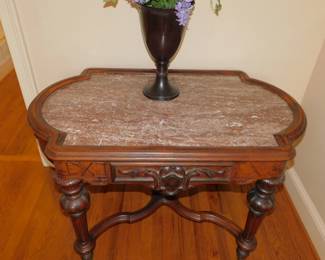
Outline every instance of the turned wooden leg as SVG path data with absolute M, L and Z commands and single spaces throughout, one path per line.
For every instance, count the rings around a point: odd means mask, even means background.
M 83 185 L 82 181 L 78 180 L 69 180 L 64 182 L 60 182 L 59 185 L 63 194 L 60 201 L 61 206 L 65 212 L 70 216 L 74 229 L 76 236 L 75 249 L 80 256 L 84 260 L 92 260 L 92 253 L 95 246 L 95 242 L 94 241 L 89 234 L 86 213 L 90 205 L 90 201 L 89 194 Z
M 284 180 L 284 176 L 279 177 L 279 178 L 260 180 L 256 182 L 256 186 L 248 194 L 249 211 L 244 231 L 238 236 L 237 241 L 237 255 L 238 259 L 244 259 L 256 248 L 257 244 L 255 237 L 255 235 L 265 215 L 272 211 L 274 207 L 274 195 L 277 185 L 282 184 Z

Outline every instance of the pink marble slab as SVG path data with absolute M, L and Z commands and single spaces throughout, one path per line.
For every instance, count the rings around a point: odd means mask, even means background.
M 170 146 L 211 147 L 256 146 L 261 147 L 278 145 L 273 135 L 288 127 L 293 119 L 293 114 L 286 102 L 277 95 L 259 86 L 251 85 L 241 82 L 237 76 L 170 74 L 170 81 L 180 89 L 180 96 L 172 101 L 152 101 L 142 95 L 142 87 L 152 82 L 154 74 L 150 73 L 126 74 L 121 73 L 109 74 L 94 74 L 90 80 L 81 81 L 62 88 L 53 93 L 45 102 L 42 109 L 43 116 L 49 125 L 68 134 L 63 144 L 68 145 L 117 146 Z

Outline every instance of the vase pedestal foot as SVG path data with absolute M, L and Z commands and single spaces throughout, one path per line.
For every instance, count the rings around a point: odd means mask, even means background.
M 179 90 L 178 88 L 173 86 L 169 83 L 168 76 L 168 69 L 169 61 L 156 61 L 156 78 L 154 83 L 144 88 L 143 93 L 144 95 L 150 99 L 154 100 L 165 101 L 171 100 L 175 98 L 179 95 Z
M 179 96 L 179 92 L 178 88 L 171 86 L 167 81 L 167 86 L 165 85 L 162 87 L 154 85 L 145 87 L 143 91 L 143 94 L 150 99 L 155 100 L 166 101 L 171 100 Z

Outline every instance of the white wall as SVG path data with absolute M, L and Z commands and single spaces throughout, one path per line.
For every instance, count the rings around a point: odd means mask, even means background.
M 311 3 L 307 0 L 279 0 L 267 1 L 253 0 L 249 1 L 223 0 L 223 9 L 220 16 L 216 17 L 210 9 L 209 0 L 198 0 L 183 46 L 172 64 L 173 68 L 195 68 L 238 69 L 244 70 L 252 76 L 274 83 L 287 91 L 300 101 L 302 97 L 321 46 L 321 41 L 325 31 L 325 0 L 315 0 Z M 86 67 L 154 67 L 143 44 L 137 11 L 129 6 L 126 1 L 120 0 L 117 9 L 102 9 L 102 0 L 89 0 L 85 1 L 75 0 L 28 0 L 15 0 L 16 7 L 36 81 L 37 88 L 41 89 L 50 84 L 65 77 L 77 74 Z
M 325 104 L 325 40 L 310 81 L 305 93 L 302 104 L 306 114 L 308 121 L 307 131 L 302 141 L 297 150 L 297 155 L 295 168 L 302 184 L 305 190 L 300 193 L 300 200 L 303 201 L 307 198 L 307 206 L 297 204 L 304 222 L 318 250 L 320 255 L 325 260 L 325 202 L 324 204 L 325 194 L 324 190 L 325 184 L 325 172 L 324 174 L 325 165 Z M 299 196 L 294 196 L 294 200 L 299 200 Z M 308 202 L 308 196 L 311 200 Z
M 325 219 L 325 193 L 324 189 L 325 181 L 325 132 L 325 41 L 310 82 L 305 93 L 302 104 L 308 119 L 308 129 L 298 149 L 296 169 L 300 174 L 300 176 L 304 184 L 309 191 L 311 196 L 324 219 Z

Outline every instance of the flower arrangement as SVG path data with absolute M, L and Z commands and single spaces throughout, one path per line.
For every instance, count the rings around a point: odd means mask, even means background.
M 175 11 L 178 23 L 182 26 L 186 26 L 188 22 L 194 6 L 194 0 L 128 0 L 132 3 L 130 4 L 134 3 L 149 7 L 155 8 L 166 9 L 175 9 Z M 217 16 L 220 11 L 222 7 L 220 0 L 216 0 L 216 3 L 214 3 L 214 0 L 210 0 L 211 2 L 211 6 Z M 117 0 L 103 0 L 105 3 L 105 7 L 110 6 L 114 6 L 114 8 L 117 4 Z

